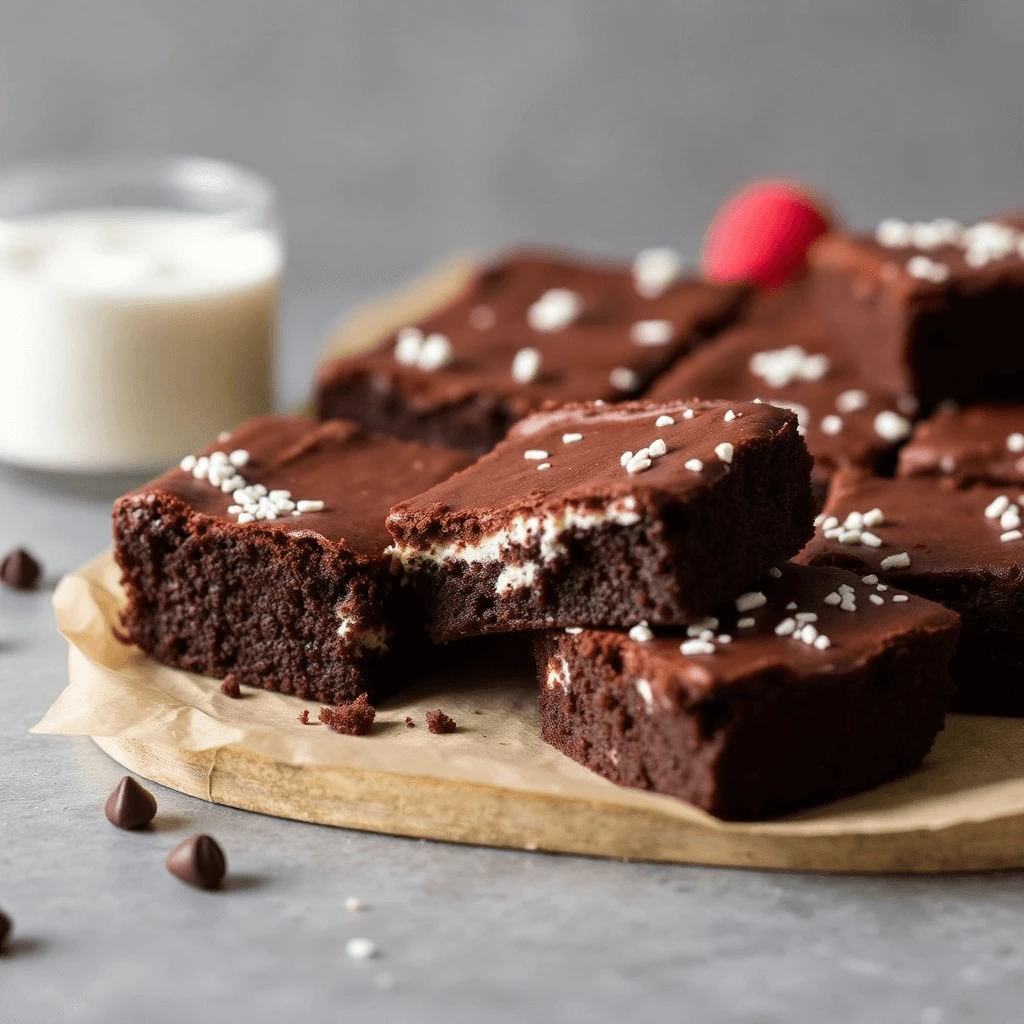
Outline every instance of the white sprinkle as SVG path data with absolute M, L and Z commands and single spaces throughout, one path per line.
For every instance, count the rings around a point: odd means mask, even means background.
M 639 473 L 648 469 L 652 466 L 653 462 L 650 458 L 635 458 L 629 462 L 626 467 L 627 472 L 631 474 Z
M 225 465 L 229 462 L 227 453 L 222 451 L 215 451 L 210 454 L 209 459 L 212 465 L 220 464 L 221 465 Z
M 662 427 L 672 425 L 676 422 L 673 417 L 666 415 L 660 415 L 655 422 L 655 427 Z
M 524 452 L 524 458 L 528 460 L 543 460 L 548 458 L 549 454 L 547 451 L 539 449 L 529 449 Z
M 620 457 L 620 465 L 624 467 L 628 465 L 633 458 L 633 451 L 624 451 Z
M 671 341 L 674 332 L 671 322 L 666 320 L 646 320 L 635 322 L 630 328 L 630 339 L 636 344 L 644 346 L 656 346 L 665 344 Z
M 884 410 L 876 415 L 874 422 L 874 429 L 877 434 L 884 439 L 893 442 L 904 440 L 911 433 L 912 425 L 908 419 L 890 410 Z
M 703 462 L 695 458 L 687 460 L 684 464 L 684 468 L 692 472 L 698 473 L 702 471 L 704 467 Z
M 716 446 L 714 450 L 716 455 L 726 464 L 732 464 L 734 453 L 734 446 L 728 442 L 722 442 Z
M 880 222 L 876 228 L 875 237 L 879 244 L 888 247 L 902 247 L 912 245 L 913 231 L 911 224 L 896 218 L 887 218 Z
M 243 449 L 236 449 L 230 453 L 228 457 L 231 465 L 237 468 L 245 467 L 250 462 L 250 455 L 248 451 Z
M 902 552 L 886 557 L 880 562 L 880 566 L 883 571 L 894 569 L 908 568 L 911 563 L 910 555 L 906 552 Z
M 823 598 L 823 603 L 830 606 L 836 606 L 840 604 L 842 600 L 841 595 L 837 592 L 831 592 Z
M 1014 529 L 1001 534 L 1000 540 L 1003 542 L 1009 542 L 1019 540 L 1024 536 L 1020 530 Z
M 879 592 L 885 592 L 889 589 L 888 585 L 881 583 L 877 584 L 875 589 Z
M 417 327 L 406 327 L 398 332 L 394 353 L 394 359 L 402 365 L 415 366 L 418 362 L 424 339 L 423 332 Z
M 908 601 L 909 599 L 908 595 L 902 594 L 894 594 L 891 600 L 895 603 L 903 603 Z
M 884 598 L 877 594 L 870 594 L 869 599 L 873 604 L 878 605 L 884 605 Z
M 255 517 L 251 514 L 247 512 L 243 512 L 237 515 L 237 523 L 242 524 L 248 523 L 254 521 Z
M 820 425 L 820 429 L 827 435 L 833 436 L 842 432 L 843 428 L 843 421 L 840 416 L 833 414 L 829 414 L 822 418 Z
M 517 351 L 512 361 L 511 374 L 514 380 L 518 383 L 524 384 L 532 382 L 536 379 L 539 373 L 541 362 L 541 355 L 538 349 L 530 347 L 526 347 Z
M 731 409 L 724 414 L 724 422 L 731 422 L 737 418 L 737 414 Z
M 1024 452 L 1024 433 L 1015 432 L 1010 434 L 1007 439 L 1007 447 L 1010 452 L 1015 453 L 1020 453 Z
M 839 521 L 837 517 L 831 515 L 824 518 L 821 525 L 824 530 L 830 530 L 839 526 Z
M 863 514 L 862 520 L 864 525 L 868 527 L 876 527 L 882 525 L 885 521 L 885 516 L 881 509 L 876 507 Z
M 687 636 L 694 637 L 700 636 L 710 630 L 717 630 L 720 624 L 720 620 L 713 616 L 708 616 L 704 618 L 696 620 L 687 626 Z
M 562 435 L 562 444 L 569 444 L 576 443 L 583 440 L 583 433 L 567 433 Z
M 421 370 L 431 372 L 449 365 L 454 357 L 449 339 L 445 335 L 438 333 L 432 333 L 425 338 L 416 363 L 417 367 Z
M 721 634 L 714 638 L 718 644 L 727 645 L 732 642 L 732 636 L 728 634 Z
M 683 411 L 683 419 L 690 419 L 694 418 L 695 414 L 695 410 L 691 408 L 688 408 Z
M 906 268 L 907 272 L 911 277 L 936 283 L 944 282 L 949 276 L 949 269 L 946 265 L 933 260 L 926 256 L 918 255 L 907 261 Z
M 879 580 L 876 574 L 870 574 L 862 577 L 861 582 L 866 585 L 873 586 L 878 584 Z
M 361 960 L 369 959 L 374 957 L 378 954 L 378 949 L 376 945 L 372 940 L 365 938 L 353 938 L 347 942 L 345 948 L 347 956 L 352 959 Z
M 748 612 L 767 605 L 767 599 L 764 593 L 755 591 L 742 594 L 735 601 L 736 610 L 741 613 Z
M 537 468 L 538 471 L 543 471 L 547 470 L 551 468 L 551 463 L 545 462 L 538 465 Z
M 793 601 L 789 601 L 786 606 L 786 610 L 794 611 L 798 608 L 797 602 Z
M 785 618 L 777 624 L 774 631 L 777 636 L 786 636 L 791 635 L 796 631 L 797 623 L 794 618 Z
M 768 570 L 768 574 L 771 578 L 778 579 L 782 577 L 782 571 L 777 567 L 772 567 Z
M 805 624 L 798 632 L 798 636 L 801 641 L 808 645 L 812 645 L 818 637 L 818 631 L 812 624 Z
M 741 629 L 745 629 L 754 627 L 756 623 L 755 617 L 742 617 L 737 620 L 737 628 Z
M 631 640 L 642 643 L 648 642 L 653 639 L 654 635 L 646 622 L 642 622 L 629 628 L 628 635 Z
M 809 353 L 798 345 L 792 345 L 781 349 L 758 352 L 751 356 L 748 365 L 750 372 L 764 380 L 771 388 L 783 388 L 800 381 L 819 381 L 828 374 L 830 367 L 830 360 L 826 355 Z
M 813 644 L 814 648 L 820 651 L 826 650 L 831 647 L 831 640 L 827 635 L 821 634 L 815 638 Z
M 839 412 L 845 414 L 853 413 L 862 409 L 868 405 L 870 400 L 868 393 L 861 389 L 850 389 L 840 393 L 836 399 L 836 407 Z
M 583 627 L 565 627 L 565 632 L 570 635 L 578 635 L 583 632 Z
M 296 509 L 299 513 L 323 511 L 325 504 L 323 500 L 307 500 L 303 499 L 296 502 Z
M 357 912 L 364 909 L 362 902 L 357 897 L 348 897 L 345 902 L 346 910 L 350 912 Z
M 1010 499 L 1005 495 L 1000 495 L 991 502 L 986 508 L 984 514 L 986 518 L 992 519 L 996 519 L 1000 518 L 1010 505 Z
M 667 452 L 667 446 L 664 440 L 660 438 L 658 438 L 649 445 L 647 449 L 651 457 L 659 457 L 665 455 Z
M 715 647 L 713 643 L 704 640 L 696 639 L 692 639 L 683 642 L 680 646 L 680 650 L 682 654 L 687 655 L 711 654 L 715 653 Z
M 564 329 L 576 320 L 583 308 L 582 296 L 566 288 L 552 288 L 543 293 L 541 297 L 530 306 L 527 315 L 528 322 L 535 330 L 549 332 Z
M 797 621 L 797 622 L 802 624 L 816 622 L 818 619 L 818 614 L 811 612 L 798 612 L 794 617 Z
M 179 468 L 184 471 L 191 473 L 195 467 L 197 462 L 196 456 L 190 454 L 183 457 L 179 464 Z
M 876 548 L 881 547 L 883 543 L 882 539 L 875 534 L 869 531 L 862 531 L 860 537 L 861 544 Z
M 1021 524 L 1021 517 L 1017 507 L 1011 505 L 1003 514 L 1000 518 L 1000 526 L 1003 531 L 1017 529 Z
M 610 372 L 609 379 L 612 386 L 618 390 L 627 392 L 636 390 L 640 385 L 640 379 L 638 374 L 632 369 L 625 367 L 617 367 Z
M 664 247 L 646 249 L 638 253 L 634 259 L 632 267 L 635 287 L 640 295 L 646 298 L 656 298 L 665 292 L 679 277 L 682 269 L 682 259 L 674 249 Z
M 192 470 L 193 477 L 197 479 L 206 479 L 210 465 L 210 461 L 208 457 L 204 456 L 200 456 L 197 460 Z

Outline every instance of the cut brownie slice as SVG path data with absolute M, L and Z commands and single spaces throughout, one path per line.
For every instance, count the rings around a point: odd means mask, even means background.
M 814 245 L 810 256 L 811 274 L 832 329 L 844 340 L 866 379 L 915 394 L 927 409 L 947 399 L 966 402 L 1024 400 L 1024 362 L 1020 357 L 1019 325 L 1024 315 L 1024 217 L 1012 216 L 964 228 L 949 219 L 913 225 L 897 220 L 882 221 L 874 236 L 826 235 Z
M 673 795 L 726 819 L 755 819 L 860 791 L 917 767 L 941 729 L 953 687 L 946 667 L 956 642 L 957 616 L 941 606 L 891 590 L 882 595 L 849 572 L 787 565 L 713 618 L 681 631 L 657 634 L 641 625 L 626 633 L 594 630 L 539 633 L 534 643 L 540 686 L 541 736 L 568 756 L 616 783 Z
M 743 322 L 723 332 L 716 339 L 666 373 L 646 396 L 655 400 L 698 396 L 704 398 L 759 399 L 795 411 L 814 461 L 813 477 L 816 497 L 822 503 L 830 476 L 838 468 L 854 466 L 892 474 L 898 445 L 910 435 L 917 400 L 909 395 L 900 396 L 866 382 L 844 351 L 833 343 L 813 295 L 804 283 L 786 291 L 757 297 Z
M 982 486 L 954 492 L 934 478 L 884 480 L 847 470 L 835 476 L 815 538 L 798 558 L 802 563 L 842 566 L 879 579 L 880 598 L 886 597 L 884 586 L 896 585 L 957 610 L 962 618 L 961 641 L 950 670 L 958 688 L 952 705 L 958 710 L 992 714 L 1024 714 L 1024 539 L 1020 492 Z
M 427 603 L 434 639 L 444 641 L 467 635 L 579 624 L 625 625 L 642 618 L 661 623 L 678 623 L 707 612 L 774 564 L 796 553 L 812 532 L 813 502 L 809 479 L 810 461 L 793 413 L 764 404 L 680 401 L 663 403 L 573 404 L 535 414 L 516 425 L 506 440 L 467 470 L 393 509 L 388 519 L 396 557 Z
M 334 704 L 367 692 L 371 697 L 395 685 L 395 662 L 422 634 L 422 614 L 392 581 L 383 519 L 392 503 L 443 479 L 469 462 L 464 454 L 368 434 L 358 425 L 342 421 L 320 424 L 298 419 L 268 417 L 251 421 L 201 454 L 116 502 L 113 514 L 115 551 L 128 601 L 121 620 L 130 640 L 164 664 L 248 685 L 273 689 Z
M 898 474 L 905 477 L 926 476 L 940 477 L 950 486 L 961 487 L 981 483 L 1024 486 L 1024 406 L 1006 405 L 942 410 L 917 426 L 911 440 L 900 452 Z
M 369 353 L 330 362 L 318 373 L 315 402 L 320 418 L 347 417 L 392 435 L 458 447 L 480 455 L 502 439 L 510 425 L 547 401 L 616 400 L 637 396 L 669 365 L 734 318 L 746 298 L 746 288 L 713 284 L 682 275 L 677 256 L 664 249 L 640 254 L 634 268 L 594 263 L 554 252 L 512 252 L 474 276 L 453 301 L 419 323 L 405 327 Z

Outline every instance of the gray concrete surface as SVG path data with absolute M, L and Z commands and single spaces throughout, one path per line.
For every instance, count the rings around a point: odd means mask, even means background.
M 230 158 L 261 169 L 280 184 L 291 248 L 280 401 L 289 405 L 304 394 L 321 333 L 335 314 L 455 247 L 540 239 L 618 253 L 667 242 L 695 254 L 706 219 L 729 188 L 757 173 L 798 175 L 831 192 L 852 220 L 866 224 L 885 214 L 974 216 L 1021 203 L 1023 6 L 1013 0 L 782 0 L 751 5 L 725 0 L 518 0 L 438 0 L 331 0 L 0 0 L 0 162 L 71 153 L 180 151 Z M 0 592 L 0 903 L 17 921 L 16 943 L 0 964 L 0 1023 L 243 1021 L 599 1022 L 626 1019 L 702 1022 L 927 1024 L 1019 1020 L 1024 999 L 1024 899 L 1019 875 L 933 879 L 836 878 L 613 863 L 426 844 L 263 819 L 158 791 L 164 824 L 154 835 L 123 835 L 104 822 L 100 805 L 121 772 L 90 744 L 26 734 L 63 685 L 63 645 L 54 633 L 46 593 L 29 596 Z M 0 474 L 0 546 L 31 544 L 55 578 L 107 543 L 106 503 Z M 201 829 L 225 845 L 236 881 L 221 895 L 193 893 L 163 872 L 162 857 L 178 838 Z M 361 964 L 345 958 L 344 941 L 359 934 L 379 942 L 383 956 Z M 360 916 L 344 911 L 349 894 L 369 904 Z
M 937 878 L 852 878 L 632 864 L 461 847 L 355 833 L 269 819 L 209 805 L 156 787 L 162 822 L 155 834 L 124 834 L 105 822 L 101 805 L 122 771 L 89 742 L 27 734 L 64 683 L 64 646 L 53 630 L 48 591 L 25 596 L 3 591 L 0 602 L 0 904 L 16 921 L 16 941 L 0 962 L 0 1020 L 5 1024 L 156 1024 L 302 1021 L 595 1024 L 626 1019 L 758 1024 L 936 1024 L 1017 1021 L 1024 996 L 1024 888 L 1019 874 Z M 107 534 L 106 501 L 57 495 L 10 473 L 0 475 L 0 549 L 20 540 L 41 555 L 51 580 L 105 545 Z M 163 856 L 179 839 L 197 830 L 215 834 L 227 852 L 234 880 L 226 893 L 206 894 L 190 890 L 164 872 Z M 347 960 L 344 942 L 356 935 L 376 940 L 383 955 L 366 963 Z M 353 915 L 343 905 L 351 894 L 369 907 Z

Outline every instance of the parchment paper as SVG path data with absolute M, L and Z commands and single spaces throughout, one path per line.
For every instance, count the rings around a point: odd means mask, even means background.
M 725 824 L 674 799 L 614 786 L 545 745 L 537 735 L 534 680 L 503 639 L 452 647 L 452 662 L 379 710 L 373 735 L 353 738 L 297 722 L 300 711 L 308 707 L 315 721 L 317 705 L 292 697 L 244 688 L 241 701 L 222 696 L 218 681 L 168 668 L 115 640 L 112 630 L 123 599 L 113 558 L 104 553 L 62 580 L 53 596 L 58 627 L 70 643 L 70 684 L 33 732 L 129 738 L 194 752 L 232 746 L 290 765 L 338 765 L 365 770 L 466 781 L 527 793 L 555 793 L 627 807 L 641 807 L 717 830 L 811 836 L 944 828 L 958 823 L 1012 816 L 1024 812 L 1024 724 L 1017 720 L 953 715 L 922 770 L 868 793 L 772 823 Z M 423 723 L 424 711 L 440 706 L 460 723 L 457 734 L 431 736 Z M 407 714 L 417 721 L 416 729 L 403 725 Z

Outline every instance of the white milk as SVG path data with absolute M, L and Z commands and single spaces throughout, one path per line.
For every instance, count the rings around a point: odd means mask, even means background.
M 166 467 L 248 418 L 272 408 L 273 353 L 282 252 L 272 231 L 243 229 L 213 217 L 154 210 L 94 210 L 0 222 L 0 461 L 56 471 L 113 472 Z

